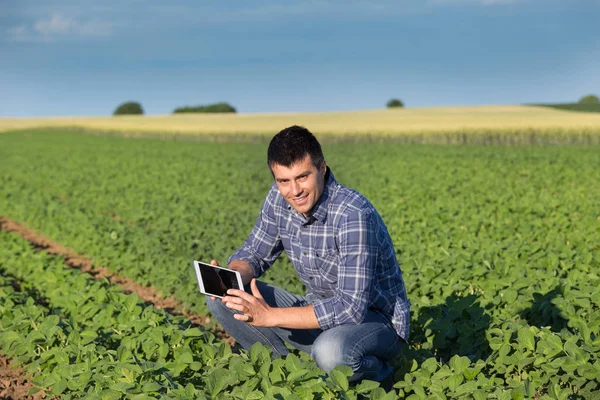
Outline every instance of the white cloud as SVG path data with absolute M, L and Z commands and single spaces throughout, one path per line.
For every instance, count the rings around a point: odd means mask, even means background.
M 59 14 L 54 14 L 48 19 L 43 19 L 36 21 L 33 27 L 34 31 L 35 31 L 46 37 L 54 35 L 68 34 L 76 25 L 75 21 L 67 18 Z
M 113 32 L 113 24 L 109 22 L 96 20 L 80 21 L 65 16 L 59 13 L 53 13 L 49 15 L 35 21 L 30 25 L 21 25 L 12 27 L 7 30 L 8 36 L 12 41 L 54 41 L 63 38 L 90 37 L 105 37 L 110 36 Z

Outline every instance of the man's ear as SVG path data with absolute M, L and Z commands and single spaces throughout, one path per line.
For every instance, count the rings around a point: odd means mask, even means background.
M 321 172 L 325 173 L 327 168 L 326 163 L 326 162 L 324 159 L 323 162 L 321 164 L 320 168 L 319 168 Z

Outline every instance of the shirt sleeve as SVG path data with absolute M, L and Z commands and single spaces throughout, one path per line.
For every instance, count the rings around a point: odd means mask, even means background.
M 332 297 L 314 302 L 314 310 L 321 329 L 325 330 L 337 326 L 347 324 L 358 324 L 364 321 L 370 305 L 370 298 L 375 278 L 378 251 L 376 230 L 377 224 L 371 211 L 359 210 L 351 214 L 342 221 L 338 233 L 338 245 L 340 261 L 336 294 Z
M 275 186 L 273 186 L 267 196 L 261 210 L 256 223 L 249 236 L 241 247 L 240 247 L 231 255 L 227 261 L 227 265 L 233 260 L 239 260 L 246 261 L 252 268 L 256 278 L 262 275 L 276 260 L 283 250 L 283 246 L 278 231 L 275 215 L 274 206 L 277 190 Z

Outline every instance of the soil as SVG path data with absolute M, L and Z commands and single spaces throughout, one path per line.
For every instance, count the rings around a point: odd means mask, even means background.
M 15 368 L 6 357 L 0 356 L 0 400 L 8 399 L 19 400 L 23 399 L 34 400 L 45 398 L 45 392 L 41 391 L 33 395 L 28 395 L 29 390 L 35 386 L 27 381 L 21 368 Z

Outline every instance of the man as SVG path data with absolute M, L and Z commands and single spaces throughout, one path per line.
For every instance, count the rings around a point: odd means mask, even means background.
M 208 298 L 207 303 L 211 312 L 231 336 L 246 349 L 259 342 L 271 347 L 275 355 L 286 355 L 289 351 L 285 343 L 310 354 L 320 368 L 329 373 L 335 366 L 348 365 L 355 372 L 350 381 L 365 379 L 381 381 L 391 376 L 392 368 L 387 362 L 399 353 L 401 344 L 409 336 L 409 305 L 403 280 L 392 242 L 386 227 L 372 204 L 361 194 L 338 183 L 327 166 L 317 139 L 305 127 L 293 126 L 280 131 L 271 141 L 268 150 L 268 164 L 275 181 L 268 193 L 257 221 L 247 240 L 228 260 L 228 268 L 239 271 L 245 286 L 249 284 L 249 291 L 230 289 L 223 299 Z M 282 289 L 256 280 L 271 266 L 284 249 L 308 291 L 305 296 L 298 296 Z

